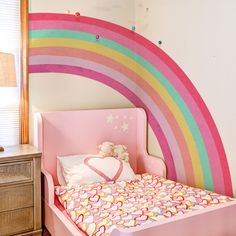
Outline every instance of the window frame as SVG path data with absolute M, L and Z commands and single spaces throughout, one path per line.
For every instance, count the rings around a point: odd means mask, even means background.
M 28 0 L 20 0 L 20 9 L 21 31 L 21 48 L 20 52 L 21 52 L 20 58 L 21 56 L 20 63 L 21 63 L 20 88 L 20 130 L 19 139 L 21 144 L 25 144 L 29 143 L 29 94 L 28 63 L 28 9 L 29 7 Z

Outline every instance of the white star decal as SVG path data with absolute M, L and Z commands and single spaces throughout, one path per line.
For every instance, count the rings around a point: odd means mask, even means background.
M 115 118 L 111 113 L 109 116 L 107 116 L 106 120 L 107 118 L 107 123 L 111 123 L 109 124 L 113 123 L 113 122 Z
M 129 128 L 127 123 L 123 123 L 121 127 L 122 131 L 124 132 L 128 130 L 128 128 Z

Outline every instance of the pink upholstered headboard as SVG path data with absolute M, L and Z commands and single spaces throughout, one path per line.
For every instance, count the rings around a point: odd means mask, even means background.
M 137 165 L 139 156 L 146 153 L 146 128 L 147 126 L 146 115 L 143 109 L 139 108 L 128 108 L 126 109 L 84 110 L 76 111 L 65 111 L 38 113 L 35 117 L 35 134 L 34 145 L 37 146 L 42 153 L 42 168 L 46 169 L 53 177 L 55 184 L 57 184 L 56 165 L 56 159 L 57 155 L 86 154 L 94 154 L 98 153 L 98 145 L 105 141 L 110 141 L 119 144 L 123 144 L 127 146 L 130 154 L 130 162 L 132 167 L 136 173 L 140 173 Z

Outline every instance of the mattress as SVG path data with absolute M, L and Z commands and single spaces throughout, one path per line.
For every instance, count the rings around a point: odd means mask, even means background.
M 88 235 L 95 235 L 108 236 L 114 228 L 127 228 L 150 223 L 167 218 L 173 217 L 197 210 L 215 206 L 219 204 L 235 200 L 235 199 L 205 190 L 195 188 L 154 175 L 146 174 L 142 174 L 139 179 L 132 181 L 111 182 L 97 183 L 87 185 L 73 186 L 55 186 L 55 193 L 63 206 L 74 223 L 83 231 Z

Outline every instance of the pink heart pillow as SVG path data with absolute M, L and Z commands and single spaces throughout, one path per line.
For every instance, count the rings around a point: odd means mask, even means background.
M 103 178 L 107 181 L 116 181 L 120 176 L 123 170 L 123 162 L 120 160 L 115 159 L 112 157 L 90 156 L 89 156 L 84 159 L 84 164 L 86 165 L 92 170 Z
M 58 178 L 61 185 L 76 185 L 89 184 L 97 182 L 134 180 L 137 179 L 136 176 L 131 167 L 130 164 L 122 160 L 119 160 L 113 157 L 103 157 L 98 155 L 94 155 L 82 155 L 60 156 L 57 157 L 58 163 Z M 65 181 L 60 181 L 62 175 Z

